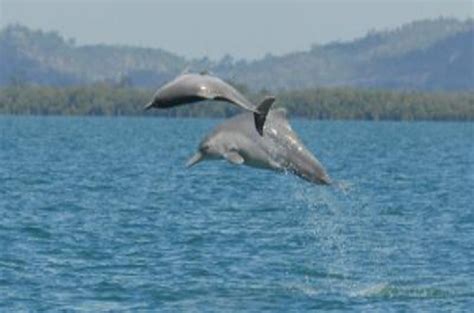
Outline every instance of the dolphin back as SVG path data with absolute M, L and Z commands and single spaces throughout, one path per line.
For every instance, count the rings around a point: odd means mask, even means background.
M 284 168 L 290 171 L 296 175 L 310 182 L 318 184 L 328 185 L 331 181 L 324 167 L 311 151 L 307 148 L 297 134 L 292 128 L 288 120 L 286 110 L 282 109 L 271 110 L 269 115 L 266 127 L 269 139 L 273 141 L 274 145 L 278 147 L 275 153 Z
M 328 185 L 331 181 L 324 167 L 308 148 L 303 143 L 291 126 L 288 120 L 286 110 L 282 109 L 273 109 L 268 112 L 267 120 L 263 129 L 263 136 L 260 136 L 256 129 L 252 126 L 254 117 L 253 114 L 245 112 L 237 115 L 225 121 L 216 127 L 206 138 L 222 134 L 226 134 L 226 140 L 233 140 L 242 143 L 239 148 L 246 156 L 245 164 L 249 166 L 284 171 L 288 171 L 312 183 Z M 268 166 L 261 166 L 266 163 Z

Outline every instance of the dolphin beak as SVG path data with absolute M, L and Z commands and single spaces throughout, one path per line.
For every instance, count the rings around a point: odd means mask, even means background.
M 154 103 L 154 102 L 152 99 L 151 101 L 147 103 L 144 107 L 144 110 L 148 110 L 152 108 Z
M 199 151 L 187 161 L 186 166 L 188 168 L 192 167 L 193 166 L 198 163 L 204 159 L 204 155 L 200 152 Z

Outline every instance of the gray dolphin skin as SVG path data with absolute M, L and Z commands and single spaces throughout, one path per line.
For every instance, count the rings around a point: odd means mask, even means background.
M 291 127 L 287 119 L 285 109 L 276 109 L 269 112 L 263 131 L 264 135 L 260 136 L 252 125 L 253 121 L 251 113 L 243 113 L 225 121 L 217 127 L 201 141 L 198 151 L 187 163 L 188 168 L 204 160 L 227 159 L 230 163 L 238 165 L 242 164 L 253 167 L 286 172 L 290 172 L 308 181 L 316 184 L 329 185 L 331 181 L 323 166 L 316 158 L 303 144 Z M 275 98 L 268 98 L 264 100 L 273 102 Z
M 183 74 L 177 77 L 157 90 L 152 99 L 145 107 L 145 109 L 156 108 L 167 108 L 207 100 L 213 100 L 229 102 L 254 113 L 254 119 L 255 127 L 261 136 L 263 133 L 263 126 L 270 107 L 264 105 L 256 106 L 248 100 L 232 86 L 217 77 L 203 73 L 200 74 L 191 73 L 187 74 Z

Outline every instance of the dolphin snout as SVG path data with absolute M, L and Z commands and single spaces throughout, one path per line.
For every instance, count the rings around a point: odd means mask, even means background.
M 146 104 L 143 109 L 146 110 L 147 110 L 151 109 L 154 105 L 154 100 L 152 100 Z

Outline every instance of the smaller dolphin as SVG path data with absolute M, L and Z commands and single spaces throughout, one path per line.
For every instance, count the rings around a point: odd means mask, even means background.
M 331 181 L 324 168 L 316 158 L 302 143 L 288 122 L 285 109 L 270 110 L 263 131 L 265 136 L 259 136 L 254 127 L 250 127 L 253 121 L 251 113 L 243 113 L 225 121 L 217 127 L 201 141 L 198 151 L 187 163 L 188 168 L 203 160 L 224 159 L 235 165 L 245 164 L 252 167 L 268 169 L 278 171 L 290 172 L 306 180 L 316 184 L 329 185 Z M 264 100 L 273 102 L 275 98 L 268 98 Z
M 152 99 L 145 107 L 145 109 L 156 108 L 168 108 L 185 104 L 208 100 L 213 100 L 229 102 L 254 113 L 254 119 L 255 127 L 261 136 L 263 133 L 263 126 L 270 107 L 268 103 L 262 102 L 260 106 L 255 106 L 233 87 L 217 77 L 209 75 L 204 72 L 200 74 L 183 74 L 177 77 L 157 90 Z

